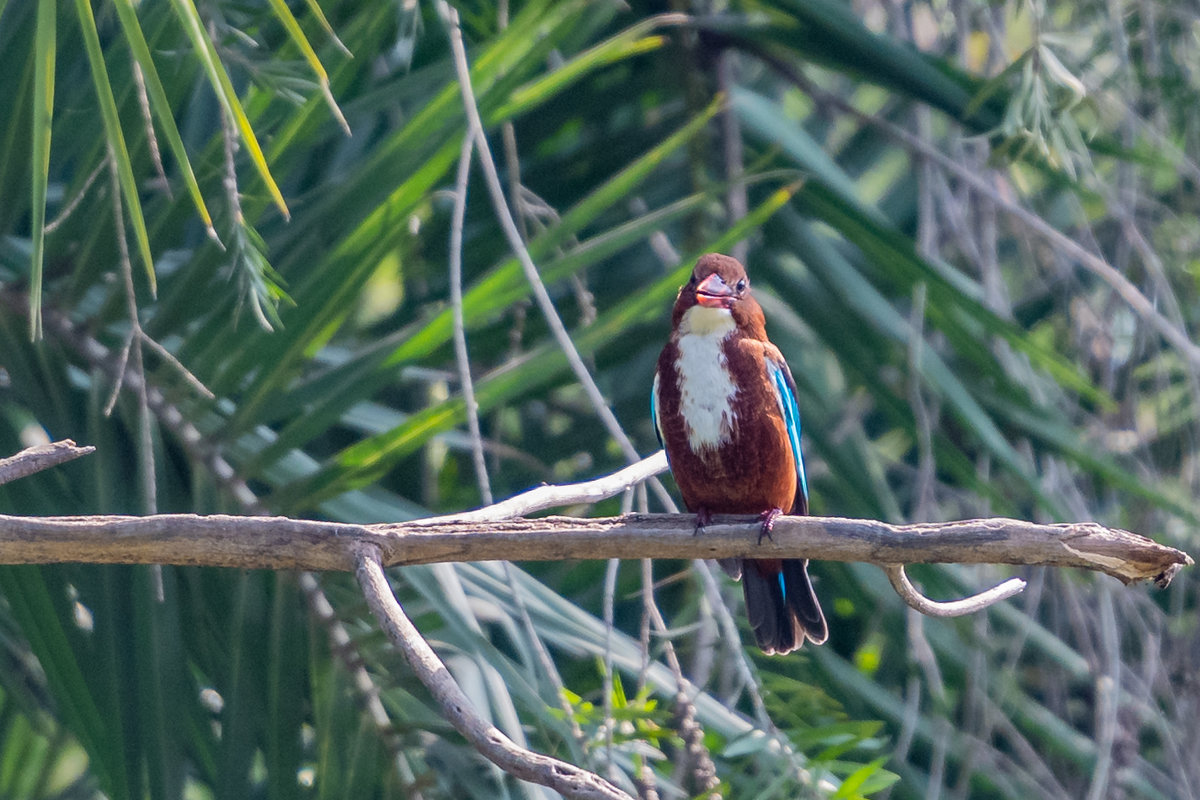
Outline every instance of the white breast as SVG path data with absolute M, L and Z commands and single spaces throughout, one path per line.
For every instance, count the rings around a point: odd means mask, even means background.
M 686 421 L 689 444 L 693 452 L 712 449 L 730 440 L 736 419 L 733 402 L 737 389 L 727 364 L 723 343 L 736 327 L 728 310 L 695 306 L 685 314 L 680 327 L 677 367 L 679 378 L 681 416 Z

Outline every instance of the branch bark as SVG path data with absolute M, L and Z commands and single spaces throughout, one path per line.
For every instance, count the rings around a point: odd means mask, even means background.
M 94 452 L 95 446 L 77 446 L 74 441 L 68 439 L 51 443 L 29 447 L 10 457 L 0 459 L 0 485 L 25 477 Z
M 584 800 L 632 800 L 630 796 L 598 776 L 566 762 L 522 748 L 476 712 L 468 697 L 434 651 L 416 629 L 394 596 L 384 573 L 378 549 L 362 542 L 352 547 L 357 579 L 371 609 L 392 642 L 401 651 L 421 682 L 429 689 L 441 707 L 446 718 L 479 752 L 506 772 L 518 778 L 549 787 L 566 797 Z
M 697 536 L 692 515 L 656 514 L 601 518 L 550 517 L 538 519 L 455 520 L 452 516 L 399 523 L 360 525 L 272 517 L 204 516 L 177 514 L 148 516 L 26 517 L 0 515 L 0 563 L 157 563 L 269 569 L 354 570 L 353 546 L 362 543 L 378 546 L 386 566 L 461 561 L 632 558 L 805 558 L 885 564 L 940 563 L 983 563 L 1077 567 L 1110 574 L 1125 583 L 1149 579 L 1164 587 L 1179 568 L 1193 563 L 1188 554 L 1134 533 L 1086 522 L 1048 525 L 1002 518 L 904 525 L 840 518 L 782 516 L 776 521 L 771 539 L 757 543 L 760 525 L 756 517 L 719 516 Z

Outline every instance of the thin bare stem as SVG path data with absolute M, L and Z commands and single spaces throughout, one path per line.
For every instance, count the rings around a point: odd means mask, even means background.
M 146 87 L 144 74 L 140 64 L 135 59 L 132 63 L 132 70 L 138 103 L 149 148 L 152 163 L 159 182 L 167 196 L 171 198 L 172 194 L 162 161 L 161 152 L 154 128 L 149 100 Z
M 613 711 L 614 672 L 612 643 L 615 627 L 615 593 L 620 564 L 620 559 L 609 559 L 606 568 L 604 586 L 603 613 L 605 632 L 603 691 L 604 725 L 606 762 L 609 770 L 615 769 L 613 758 L 615 719 Z
M 438 0 L 437 6 L 450 42 L 455 68 L 467 118 L 468 131 L 473 130 L 486 184 L 499 222 L 531 286 L 535 299 L 545 318 L 554 338 L 566 356 L 570 366 L 605 428 L 619 445 L 631 464 L 642 458 L 616 418 L 579 353 L 558 313 L 523 240 L 507 201 L 482 123 L 471 84 L 468 64 L 456 10 L 443 0 Z M 651 484 L 664 504 L 669 495 L 659 482 Z
M 111 146 L 107 147 L 116 238 L 118 246 L 120 269 L 130 323 L 129 355 L 133 372 L 139 379 L 134 388 L 138 402 L 138 413 L 137 417 L 139 474 L 143 513 L 149 515 L 157 514 L 157 481 L 152 426 L 153 419 L 149 406 L 142 342 L 145 337 L 141 328 L 131 261 L 123 218 L 123 207 L 115 154 Z M 153 583 L 157 601 L 163 602 L 164 594 L 161 565 L 155 564 L 153 568 Z M 118 377 L 118 387 L 122 377 Z
M 699 692 L 684 675 L 665 620 L 654 598 L 651 559 L 642 559 L 642 566 L 644 607 L 655 634 L 659 637 L 664 649 L 664 655 L 677 687 L 674 699 L 678 719 L 677 730 L 685 745 L 684 755 L 696 789 L 700 790 L 714 800 L 719 800 L 720 794 L 715 791 L 720 782 L 716 776 L 716 770 L 710 754 L 703 742 L 703 732 L 696 723 L 695 706 L 689 693 Z
M 774 725 L 768 713 L 759 688 L 760 683 L 756 671 L 740 645 L 741 637 L 737 627 L 737 623 L 721 595 L 720 586 L 714 573 L 708 562 L 701 560 L 693 560 L 693 568 L 700 577 L 706 601 L 715 614 L 724 640 L 731 653 L 735 668 L 745 688 L 749 694 L 759 728 L 763 730 L 774 730 Z
M 462 258 L 463 234 L 470 163 L 474 145 L 473 132 L 469 130 L 463 140 L 456 179 L 449 254 L 450 286 L 456 360 L 465 405 L 474 466 L 481 499 L 485 505 L 491 505 L 493 500 L 487 469 L 467 346 L 463 313 L 462 282 Z M 551 684 L 575 740 L 583 747 L 584 736 L 573 711 L 560 675 L 530 615 L 513 564 L 504 560 L 502 568 L 522 625 L 532 646 L 542 674 Z
M 1026 582 L 1019 578 L 1012 578 L 988 590 L 960 600 L 941 602 L 932 600 L 920 593 L 908 578 L 903 564 L 880 564 L 893 587 L 900 596 L 908 605 L 926 615 L 937 617 L 950 617 L 961 616 L 979 611 L 991 605 L 1014 596 L 1024 589 Z
M 918 458 L 916 484 L 913 492 L 915 503 L 913 518 L 918 521 L 925 521 L 931 516 L 930 512 L 935 502 L 934 492 L 936 483 L 936 459 L 933 446 L 933 424 L 930 412 L 926 403 L 919 378 L 924 346 L 927 285 L 923 281 L 914 287 L 910 325 L 908 390 L 909 400 L 912 407 L 917 430 Z
M 453 337 L 457 368 L 465 406 L 474 467 L 481 498 L 484 505 L 491 505 L 493 500 L 487 469 L 467 346 L 463 313 L 462 278 L 462 259 L 463 235 L 470 164 L 473 148 L 473 131 L 469 130 L 463 140 L 455 183 L 454 205 L 452 213 L 449 258 L 450 288 L 453 327 Z
M 371 722 L 392 755 L 398 772 L 405 784 L 406 796 L 420 800 L 416 777 L 408 760 L 405 745 L 391 721 L 383 704 L 380 690 L 367 670 L 355 643 L 333 608 L 316 575 L 310 572 L 300 572 L 298 582 L 312 614 L 326 631 L 333 654 L 349 674 L 365 714 Z
M 654 454 L 617 472 L 590 481 L 564 485 L 544 485 L 486 507 L 474 510 L 431 519 L 465 522 L 515 518 L 525 516 L 543 510 L 577 504 L 598 502 L 621 493 L 666 470 L 668 466 L 664 452 L 660 450 Z
M 196 393 L 208 400 L 215 400 L 217 396 L 184 365 L 178 359 L 171 351 L 145 333 L 145 331 L 139 329 L 139 333 L 142 343 L 148 347 L 166 363 L 174 369 Z
M 1118 718 L 1121 702 L 1121 658 L 1117 625 L 1112 594 L 1110 586 L 1101 586 L 1099 600 L 1100 654 L 1104 663 L 1104 673 L 1097 677 L 1095 683 L 1095 716 L 1097 757 L 1092 770 L 1092 778 L 1086 800 L 1102 800 L 1109 792 L 1114 764 L 1114 746 L 1119 725 Z
M 108 165 L 107 159 L 102 159 L 87 177 L 79 191 L 60 211 L 56 218 L 45 225 L 45 234 L 49 235 L 67 220 L 83 199 L 91 186 Z

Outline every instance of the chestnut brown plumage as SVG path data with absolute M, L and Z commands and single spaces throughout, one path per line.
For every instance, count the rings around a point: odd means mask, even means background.
M 807 514 L 808 506 L 794 381 L 780 351 L 767 338 L 763 311 L 751 294 L 746 270 L 735 258 L 710 253 L 699 259 L 687 284 L 681 288 L 672 312 L 672 332 L 659 358 L 652 399 L 655 424 L 686 507 L 697 515 L 698 533 L 714 513 L 761 514 L 763 535 L 768 536 L 775 517 L 782 513 Z M 827 637 L 827 626 L 807 573 L 807 560 L 752 559 L 726 566 L 742 578 L 749 620 L 759 646 L 767 653 L 787 653 L 801 646 L 806 639 L 820 645 Z

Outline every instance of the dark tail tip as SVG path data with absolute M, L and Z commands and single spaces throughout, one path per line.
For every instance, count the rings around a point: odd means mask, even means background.
M 807 560 L 791 559 L 771 562 L 748 561 L 743 572 L 743 586 L 749 620 L 759 647 L 767 654 L 786 654 L 802 646 L 805 640 L 821 645 L 828 637 L 827 624 L 807 573 Z

